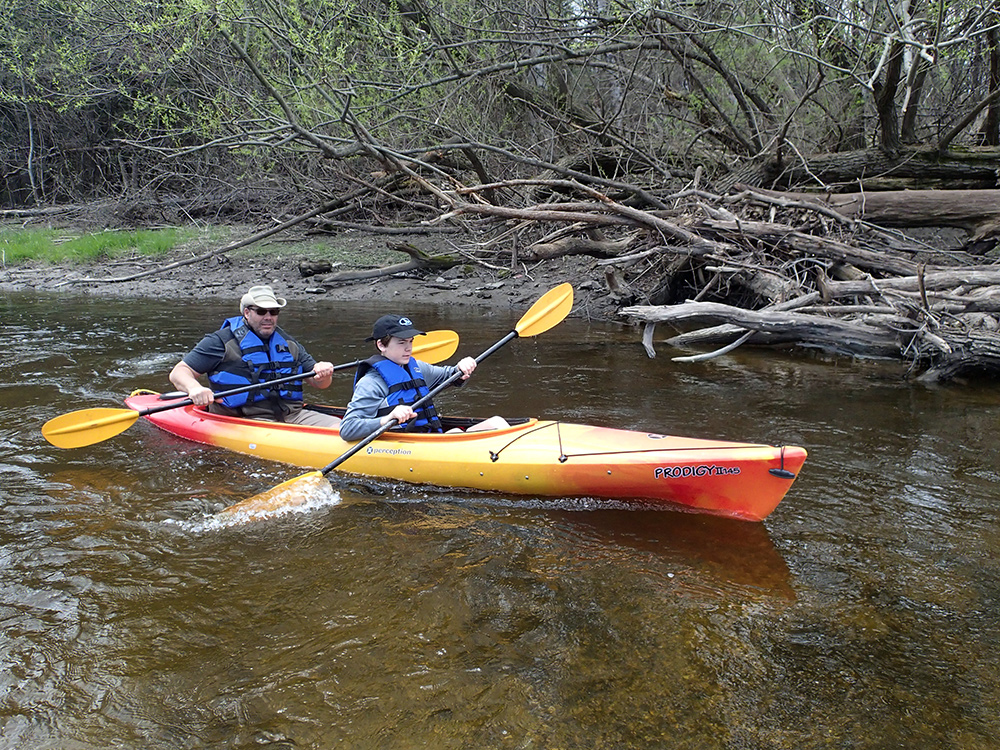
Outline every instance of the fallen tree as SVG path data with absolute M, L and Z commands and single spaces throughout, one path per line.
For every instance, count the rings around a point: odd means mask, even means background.
M 621 308 L 619 315 L 644 326 L 643 343 L 653 357 L 653 326 L 667 323 L 679 332 L 665 343 L 679 348 L 722 347 L 714 351 L 674 357 L 679 361 L 702 360 L 730 351 L 737 345 L 777 345 L 816 348 L 839 355 L 902 359 L 923 380 L 944 380 L 972 374 L 1000 376 L 1000 269 L 991 258 L 958 249 L 931 247 L 868 222 L 876 217 L 885 226 L 906 226 L 906 217 L 912 213 L 918 226 L 959 224 L 968 231 L 990 225 L 998 216 L 997 191 L 961 191 L 962 195 L 864 195 L 872 203 L 861 204 L 857 196 L 815 196 L 743 189 L 739 199 L 745 209 L 754 203 L 767 208 L 769 221 L 735 216 L 730 210 L 701 205 L 702 218 L 687 223 L 690 230 L 731 250 L 727 253 L 688 254 L 689 263 L 674 266 L 671 294 L 659 304 L 633 304 Z M 615 260 L 598 262 L 614 266 Z
M 881 227 L 956 227 L 964 230 L 971 236 L 966 249 L 990 249 L 1000 234 L 1000 190 L 993 189 L 971 190 L 964 189 L 946 190 L 907 190 L 872 192 L 825 193 L 795 193 L 771 191 L 738 186 L 761 199 L 773 199 L 776 205 L 825 207 L 847 219 L 865 221 Z

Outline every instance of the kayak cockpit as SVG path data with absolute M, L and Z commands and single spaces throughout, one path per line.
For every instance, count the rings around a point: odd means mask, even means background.
M 464 432 L 470 427 L 483 421 L 483 417 L 465 417 L 439 416 L 445 432 L 456 429 Z M 311 404 L 307 404 L 304 408 L 343 419 L 347 407 L 336 407 Z M 512 427 L 528 424 L 534 420 L 525 417 L 515 418 L 505 417 L 508 424 Z

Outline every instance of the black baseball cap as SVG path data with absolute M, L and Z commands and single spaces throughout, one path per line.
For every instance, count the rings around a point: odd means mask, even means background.
M 419 335 L 424 335 L 424 332 L 415 328 L 412 322 L 408 317 L 397 315 L 384 315 L 375 322 L 372 335 L 364 340 L 368 341 L 372 341 L 381 339 L 387 336 L 393 336 L 404 339 L 413 337 Z

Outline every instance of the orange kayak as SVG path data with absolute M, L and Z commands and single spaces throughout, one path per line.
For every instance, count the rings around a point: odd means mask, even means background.
M 803 448 L 697 439 L 531 418 L 510 420 L 511 427 L 490 431 L 435 434 L 387 432 L 341 465 L 340 472 L 417 483 L 539 497 L 582 497 L 616 499 L 642 506 L 659 505 L 759 522 L 771 513 L 788 491 L 808 455 Z M 235 418 L 210 413 L 189 405 L 144 416 L 154 425 L 179 437 L 249 455 L 311 469 L 322 468 L 353 445 L 342 440 L 336 428 L 322 428 Z M 137 411 L 162 404 L 155 393 L 127 397 L 126 405 Z M 445 427 L 471 425 L 476 419 L 444 418 Z M 341 416 L 343 408 L 314 407 Z

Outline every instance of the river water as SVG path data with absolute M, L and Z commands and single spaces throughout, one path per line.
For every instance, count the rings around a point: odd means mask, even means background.
M 165 373 L 185 351 L 233 310 L 220 304 L 0 294 L 4 337 L 0 341 L 0 514 L 0 745 L 4 748 L 336 748 L 994 748 L 1000 735 L 1000 561 L 999 389 L 990 383 L 930 388 L 906 380 L 897 364 L 836 361 L 813 355 L 742 351 L 699 365 L 647 358 L 634 331 L 570 319 L 536 339 L 518 339 L 484 362 L 470 384 L 437 399 L 443 413 L 528 415 L 705 437 L 804 445 L 811 455 L 789 495 L 763 524 L 689 514 L 621 509 L 578 500 L 560 503 L 333 478 L 336 490 L 327 504 L 249 526 L 222 527 L 205 522 L 212 512 L 302 472 L 174 439 L 142 421 L 107 442 L 65 452 L 48 445 L 39 432 L 45 420 L 75 409 L 118 406 L 132 389 L 172 390 Z M 281 323 L 322 360 L 349 361 L 369 353 L 362 340 L 381 308 L 319 300 L 288 305 Z M 441 306 L 407 310 L 425 328 L 453 328 L 463 336 L 459 353 L 476 355 L 510 330 L 520 314 Z M 350 392 L 349 374 L 321 393 L 323 402 L 343 404 Z

